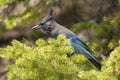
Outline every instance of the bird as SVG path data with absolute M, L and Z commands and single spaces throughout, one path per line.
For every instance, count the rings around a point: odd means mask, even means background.
M 66 38 L 71 40 L 71 46 L 73 47 L 74 51 L 73 53 L 69 54 L 66 55 L 69 57 L 70 57 L 74 54 L 76 53 L 83 54 L 86 58 L 87 56 L 87 59 L 91 61 L 97 69 L 101 70 L 101 65 L 99 61 L 92 55 L 92 52 L 88 46 L 83 42 L 81 38 L 80 38 L 74 33 L 72 31 L 61 25 L 56 22 L 53 17 L 53 8 L 51 8 L 51 9 L 47 16 L 44 17 L 40 22 L 40 23 L 33 27 L 31 28 L 34 30 L 39 30 L 48 35 L 48 36 L 56 39 L 59 34 L 63 34 L 67 37 Z

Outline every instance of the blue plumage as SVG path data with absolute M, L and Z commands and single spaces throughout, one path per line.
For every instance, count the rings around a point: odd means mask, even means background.
M 88 46 L 78 37 L 75 35 L 70 35 L 66 36 L 66 37 L 71 40 L 71 45 L 72 45 L 74 49 L 74 53 L 81 53 L 87 57 L 98 69 L 101 69 L 101 66 L 96 58 L 92 55 L 90 50 Z
M 89 48 L 78 36 L 74 35 L 67 35 L 66 37 L 71 40 L 71 42 L 75 43 L 80 45 L 87 50 L 91 51 L 90 50 Z

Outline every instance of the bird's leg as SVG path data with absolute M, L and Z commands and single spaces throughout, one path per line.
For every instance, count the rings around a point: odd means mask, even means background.
M 74 53 L 74 52 L 70 54 L 68 53 L 67 52 L 67 57 L 71 57 Z

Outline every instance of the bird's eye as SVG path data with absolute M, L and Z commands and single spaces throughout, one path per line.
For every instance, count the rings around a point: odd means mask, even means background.
M 44 25 L 46 23 L 41 23 L 38 25 Z

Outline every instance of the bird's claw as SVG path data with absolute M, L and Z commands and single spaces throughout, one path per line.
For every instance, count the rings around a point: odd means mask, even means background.
M 70 54 L 71 53 L 67 53 L 67 57 L 71 57 L 74 53 Z

